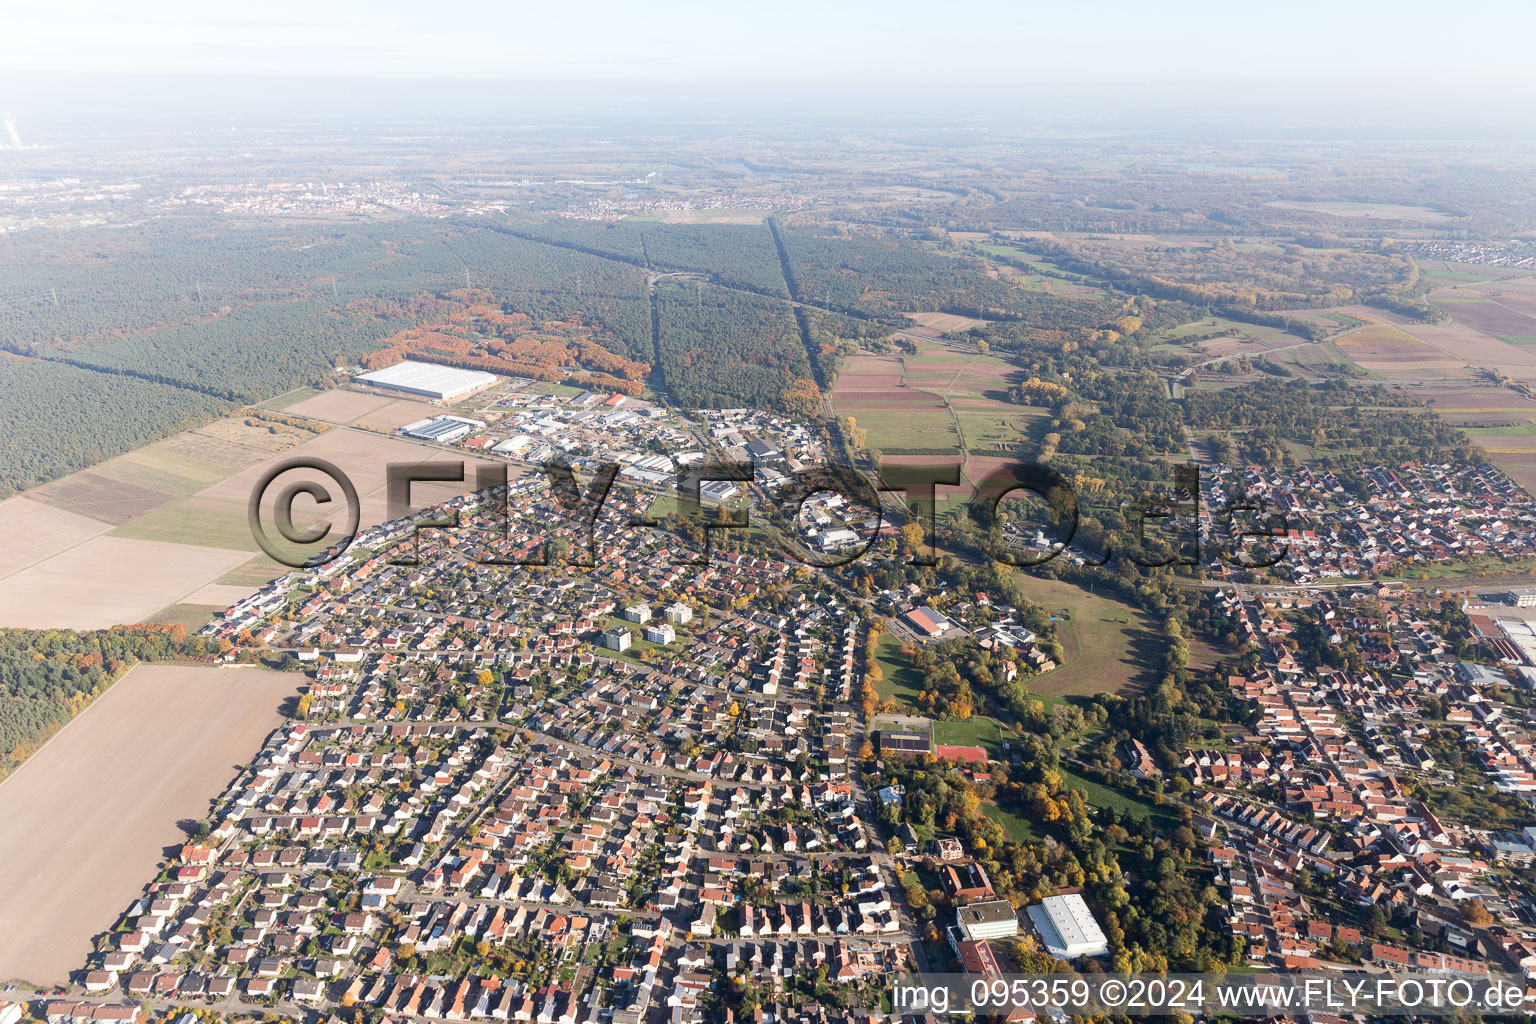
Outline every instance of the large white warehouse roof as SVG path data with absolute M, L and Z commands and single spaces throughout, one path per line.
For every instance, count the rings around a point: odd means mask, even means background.
M 461 397 L 494 383 L 497 379 L 493 374 L 407 360 L 383 369 L 360 375 L 355 379 L 359 382 L 387 389 L 448 401 Z

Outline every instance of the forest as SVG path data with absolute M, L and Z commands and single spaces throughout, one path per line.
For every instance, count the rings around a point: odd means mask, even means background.
M 652 369 L 648 363 L 629 360 L 604 346 L 611 338 L 582 323 L 579 315 L 563 320 L 535 322 L 524 313 L 507 312 L 491 301 L 489 293 L 458 291 L 449 294 L 462 307 L 441 319 L 399 332 L 379 342 L 382 346 L 363 361 L 369 369 L 379 369 L 408 358 L 500 374 L 639 395 Z
M 932 252 L 902 238 L 862 234 L 834 234 L 822 229 L 782 226 L 778 228 L 791 266 L 797 300 L 862 315 L 936 310 L 961 314 L 994 316 L 1023 312 L 1026 292 L 987 276 L 985 263 L 976 256 Z
M 1239 246 L 1227 237 L 1208 244 L 1190 245 L 1130 245 L 1080 240 L 1035 240 L 1031 243 L 1061 267 L 1122 287 L 1160 297 L 1207 305 L 1233 305 L 1264 310 L 1345 304 L 1376 296 L 1409 293 L 1420 282 L 1414 261 L 1396 252 L 1346 249 L 1319 250 L 1297 245 Z
M 569 219 L 518 223 L 511 229 L 523 235 L 592 254 L 606 256 L 660 271 L 680 271 L 704 273 L 720 283 L 780 298 L 787 296 L 778 256 L 767 228 L 759 225 L 677 225 L 639 221 L 598 222 Z
M 1297 381 L 1265 379 L 1243 388 L 1186 391 L 1183 401 L 1192 428 L 1198 431 L 1232 431 L 1229 446 L 1236 451 L 1218 452 L 1219 456 L 1246 464 L 1269 466 L 1295 466 L 1298 457 L 1287 441 L 1308 446 L 1319 463 L 1332 467 L 1413 460 L 1431 462 L 1464 460 L 1471 457 L 1471 445 L 1464 434 L 1402 393 L 1378 387 L 1366 392 L 1345 382 L 1327 382 L 1314 386 Z
M 665 280 L 657 282 L 655 295 L 660 373 L 675 402 L 689 408 L 778 407 L 795 384 L 813 375 L 795 317 L 788 304 L 714 286 Z
M 178 432 L 203 425 L 232 408 L 233 404 L 203 393 L 130 376 L 95 371 L 55 362 L 6 355 L 0 360 L 0 490 L 0 497 L 46 482 Z

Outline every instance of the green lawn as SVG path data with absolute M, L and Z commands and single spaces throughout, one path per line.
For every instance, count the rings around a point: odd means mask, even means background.
M 981 810 L 986 816 L 999 823 L 1010 840 L 1021 843 L 1042 841 L 1045 837 L 1035 830 L 1032 823 L 1022 816 L 991 803 L 983 803 Z
M 884 675 L 875 688 L 882 700 L 893 700 L 916 709 L 922 680 L 921 674 L 909 660 L 901 655 L 900 643 L 890 631 L 882 632 L 877 645 L 876 660 Z
M 1098 782 L 1078 773 L 1066 765 L 1061 765 L 1060 772 L 1065 786 L 1078 790 L 1088 803 L 1096 807 L 1117 808 L 1138 819 L 1151 819 L 1160 828 L 1167 830 L 1177 827 L 1179 822 L 1173 810 L 1167 806 L 1157 807 L 1133 793 L 1126 793 Z

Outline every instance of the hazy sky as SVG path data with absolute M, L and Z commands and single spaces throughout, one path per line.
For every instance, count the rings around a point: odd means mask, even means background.
M 1177 0 L 1085 3 L 786 0 L 756 5 L 694 2 L 385 2 L 267 0 L 221 6 L 198 0 L 85 0 L 62 4 L 13 3 L 0 21 L 0 71 L 9 83 L 36 73 L 68 76 L 205 76 L 295 81 L 300 78 L 357 79 L 497 80 L 508 85 L 594 87 L 619 85 L 681 93 L 840 97 L 1027 102 L 1026 91 L 1145 99 L 1150 92 L 1210 99 L 1243 95 L 1279 102 L 1410 99 L 1531 107 L 1536 97 L 1529 57 L 1536 7 L 1528 2 L 1419 3 L 1298 0 L 1282 4 Z

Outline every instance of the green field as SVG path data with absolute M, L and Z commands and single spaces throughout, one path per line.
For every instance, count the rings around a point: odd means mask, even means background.
M 310 387 L 302 387 L 260 403 L 260 408 L 276 411 L 284 410 L 322 392 Z
M 1102 587 L 1096 594 L 1070 583 L 1020 573 L 1019 579 L 1024 596 L 1059 618 L 1054 625 L 1064 653 L 1064 665 L 1050 672 L 1026 681 L 1031 692 L 1059 696 L 1089 696 L 1106 691 L 1119 691 L 1143 686 L 1162 658 L 1162 643 L 1144 614 L 1116 598 L 1104 595 Z
M 881 634 L 877 645 L 876 660 L 884 676 L 876 685 L 875 690 L 882 700 L 893 700 L 913 708 L 917 708 L 917 697 L 920 692 L 922 679 L 921 674 L 909 660 L 903 657 L 900 650 L 901 644 L 889 630 Z
M 864 410 L 848 413 L 855 417 L 857 426 L 867 432 L 867 444 L 872 448 L 890 452 L 914 449 L 959 451 L 961 441 L 955 429 L 952 415 L 945 409 L 934 407 L 916 407 L 911 411 Z
M 154 447 L 147 447 L 130 453 L 99 468 L 103 475 L 178 496 L 191 495 L 232 475 L 232 470 L 228 467 L 192 458 Z
M 194 632 L 209 622 L 214 614 L 225 610 L 223 606 L 218 606 L 178 603 L 161 610 L 149 618 L 150 623 L 162 625 L 172 625 L 179 624 L 185 626 L 189 633 Z
M 1536 435 L 1536 425 L 1528 421 L 1524 421 L 1496 426 L 1464 426 L 1460 428 L 1462 432 L 1473 438 L 1482 437 L 1526 435 Z
M 968 450 L 987 449 L 1003 447 L 1013 450 L 1029 442 L 1032 436 L 1031 425 L 1048 417 L 1048 411 L 1034 407 L 1017 406 L 993 411 L 960 408 L 956 411 Z
M 1078 790 L 1087 802 L 1095 807 L 1116 808 L 1133 817 L 1144 820 L 1149 818 L 1162 829 L 1177 828 L 1178 822 L 1175 812 L 1167 807 L 1155 807 L 1138 794 L 1129 794 L 1090 779 L 1063 764 L 1060 769 L 1064 786 Z
M 269 558 L 265 554 L 261 554 L 233 569 L 215 581 L 219 584 L 241 586 L 259 586 L 294 570 Z
M 112 536 L 232 549 L 254 551 L 256 544 L 251 531 L 247 510 L 241 503 L 229 500 L 194 496 L 180 499 L 151 510 L 111 531 Z

